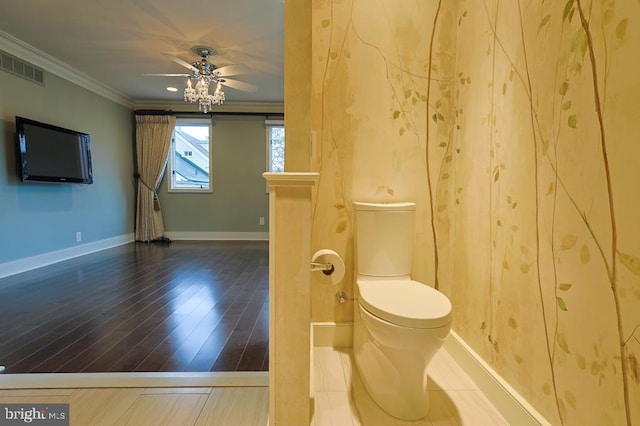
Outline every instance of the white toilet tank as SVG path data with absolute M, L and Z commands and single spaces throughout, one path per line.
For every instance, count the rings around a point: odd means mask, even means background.
M 398 203 L 374 203 L 354 202 L 355 220 L 354 240 L 357 265 L 357 274 L 375 277 L 386 277 L 407 276 L 411 274 L 415 215 L 415 203 L 410 202 Z

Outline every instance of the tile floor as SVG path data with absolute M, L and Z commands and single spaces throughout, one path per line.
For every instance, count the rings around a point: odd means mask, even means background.
M 112 388 L 0 390 L 0 403 L 44 404 L 49 403 L 68 403 L 70 408 L 70 426 L 112 426 L 116 425 L 147 426 L 165 425 L 172 426 L 212 425 L 227 426 L 266 426 L 268 421 L 268 387 L 263 387 L 217 388 Z
M 412 422 L 402 421 L 386 414 L 368 395 L 355 368 L 351 348 L 316 347 L 313 352 L 314 372 L 312 379 L 312 386 L 315 391 L 314 400 L 314 426 L 345 426 L 352 425 L 363 426 L 432 425 L 436 426 L 447 425 L 499 426 L 508 424 L 473 382 L 461 369 L 451 356 L 443 348 L 439 351 L 429 366 L 429 380 L 428 385 L 431 407 L 427 418 Z

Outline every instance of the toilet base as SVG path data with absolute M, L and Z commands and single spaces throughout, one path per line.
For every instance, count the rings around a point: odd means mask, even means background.
M 397 326 L 375 316 L 359 305 L 354 326 L 354 334 L 353 347 L 355 363 L 365 388 L 374 401 L 387 413 L 402 420 L 417 420 L 427 416 L 429 409 L 429 396 L 427 388 L 427 366 L 449 333 L 450 326 L 433 329 L 417 329 Z

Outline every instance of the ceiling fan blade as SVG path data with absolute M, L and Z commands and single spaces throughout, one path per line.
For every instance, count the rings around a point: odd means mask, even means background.
M 232 80 L 224 78 L 219 80 L 221 84 L 241 91 L 249 92 L 253 92 L 257 91 L 257 87 L 251 84 L 235 80 Z
M 186 68 L 187 68 L 193 71 L 198 71 L 198 69 L 191 64 L 179 58 L 168 53 L 161 53 L 164 55 L 169 57 L 170 59 Z
M 144 76 L 158 76 L 177 77 L 188 77 L 192 76 L 190 74 L 182 73 L 159 73 L 155 74 L 151 73 L 152 74 L 141 74 Z
M 244 65 L 227 65 L 229 66 L 224 66 L 216 69 L 214 72 L 217 75 L 224 77 L 228 76 L 246 74 L 250 72 L 250 68 Z

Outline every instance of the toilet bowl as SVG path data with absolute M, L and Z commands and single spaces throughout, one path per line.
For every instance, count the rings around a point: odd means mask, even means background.
M 427 385 L 427 366 L 450 332 L 451 324 L 451 303 L 444 295 L 426 284 L 411 279 L 413 232 L 415 216 L 415 203 L 376 204 L 355 202 L 355 241 L 357 269 L 355 290 L 357 302 L 355 313 L 353 345 L 355 363 L 365 388 L 374 401 L 389 414 L 404 420 L 416 420 L 426 416 L 429 409 Z

